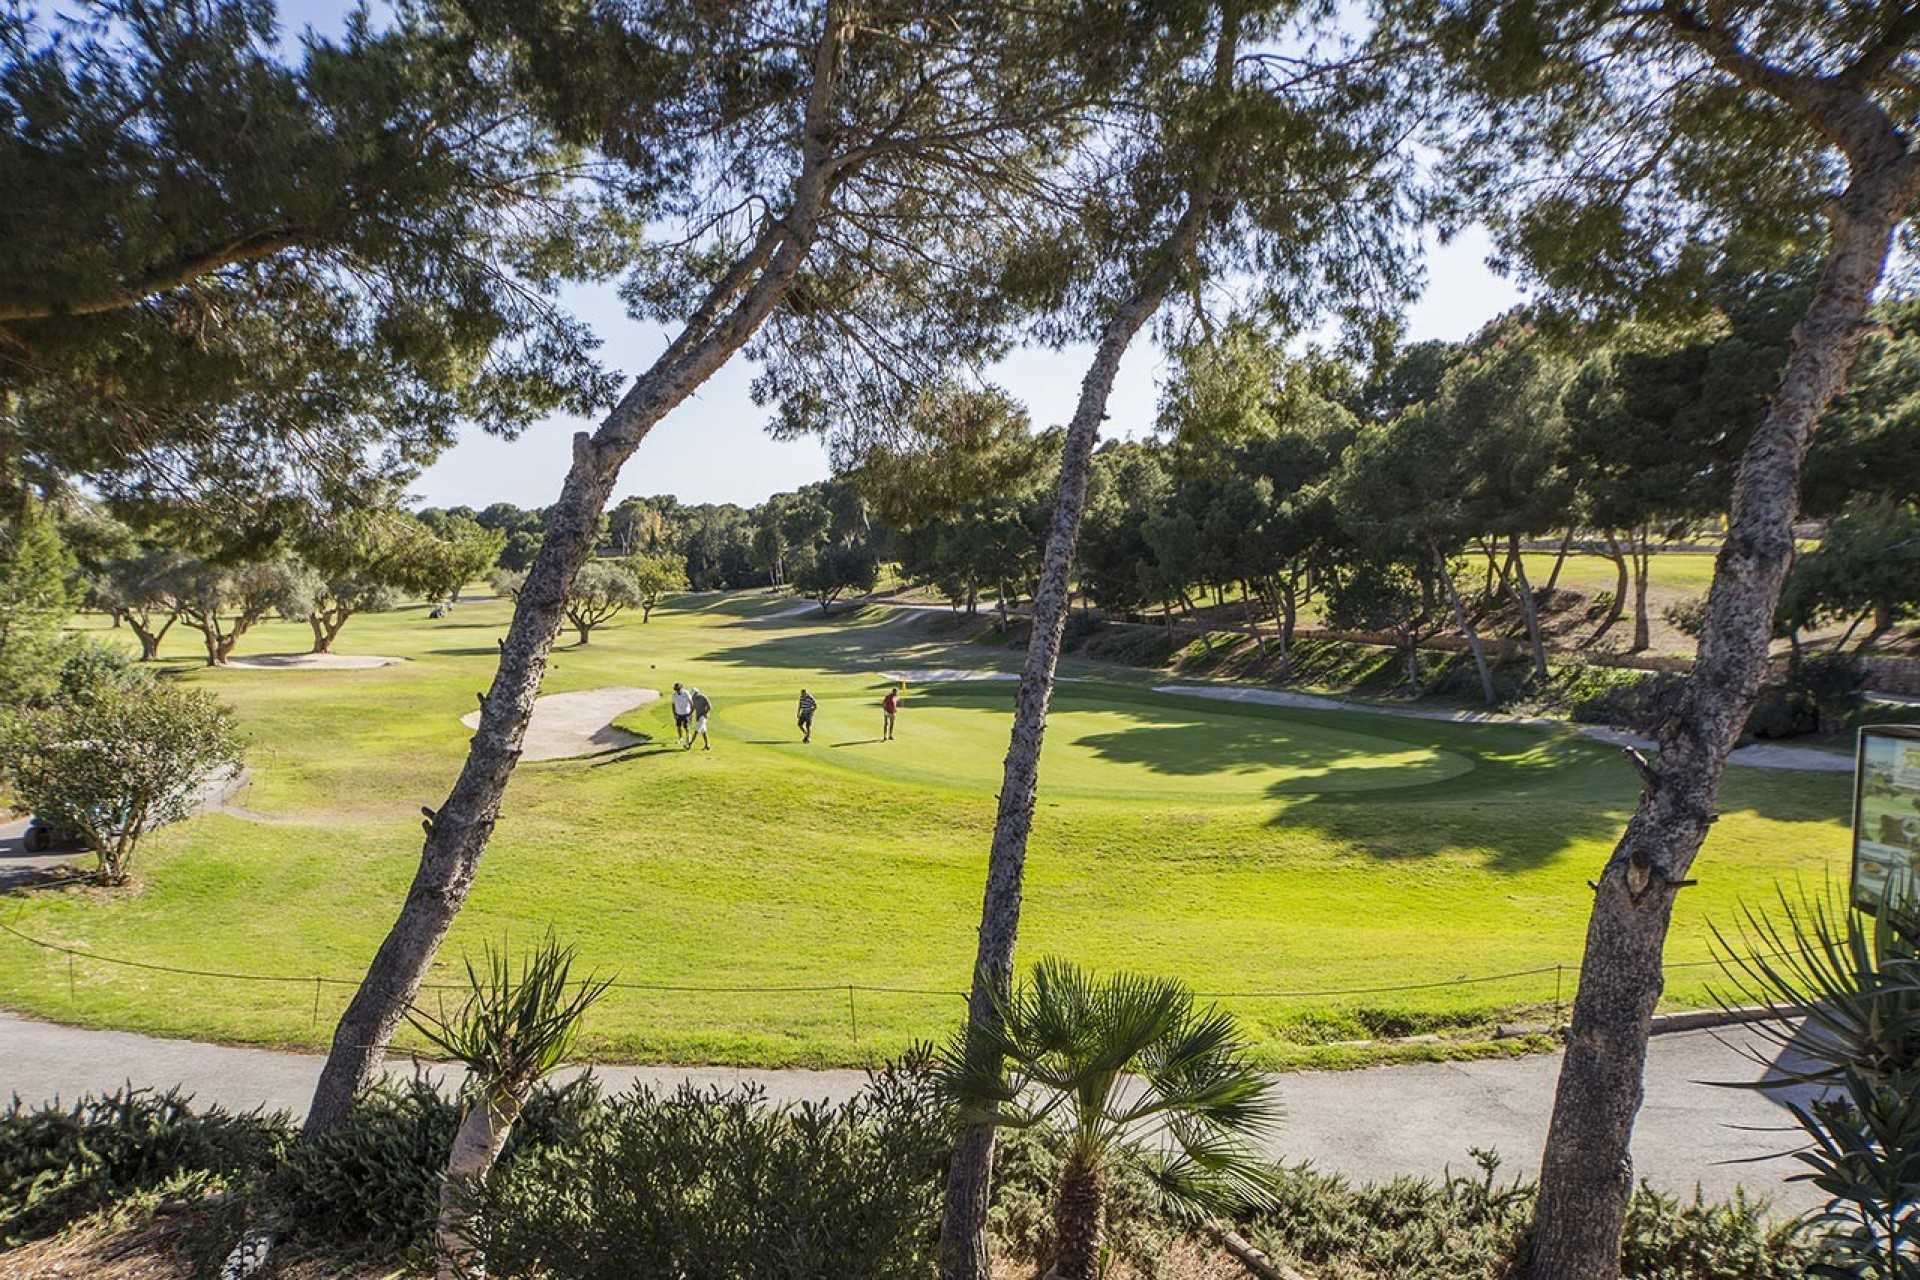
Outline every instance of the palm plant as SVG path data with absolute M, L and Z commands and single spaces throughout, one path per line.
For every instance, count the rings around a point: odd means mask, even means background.
M 436 1228 L 439 1261 L 436 1280 L 455 1280 L 481 1270 L 469 1242 L 468 1220 L 470 1199 L 492 1169 L 534 1087 L 566 1062 L 584 1014 L 609 986 L 609 980 L 570 981 L 573 947 L 560 945 L 551 930 L 515 973 L 506 956 L 489 944 L 481 968 L 466 960 L 469 994 L 461 1009 L 451 1016 L 438 1016 L 413 1008 L 407 1017 L 433 1046 L 468 1069 L 464 1112 L 449 1154 Z
M 1271 1167 L 1259 1157 L 1258 1142 L 1279 1120 L 1273 1084 L 1245 1065 L 1231 1017 L 1214 1008 L 1196 1010 L 1191 993 L 1179 982 L 1122 973 L 1100 979 L 1067 962 L 1047 958 L 1035 966 L 1030 982 L 995 1000 L 992 1025 L 974 1027 L 974 1054 L 959 1035 L 943 1055 L 938 1078 L 966 1122 L 1007 1127 L 1050 1127 L 1064 1140 L 1065 1161 L 1053 1202 L 1057 1252 L 1049 1276 L 1065 1280 L 1093 1280 L 1099 1274 L 1104 1242 L 1107 1180 L 1123 1161 L 1144 1171 L 1170 1208 L 1188 1212 L 1230 1212 L 1271 1203 Z
M 1782 891 L 1777 917 L 1745 908 L 1731 939 L 1715 931 L 1719 958 L 1731 984 L 1721 1003 L 1759 1006 L 1765 1017 L 1757 1025 L 1768 1048 L 1751 1054 L 1769 1068 L 1767 1077 L 1748 1087 L 1775 1090 L 1813 1087 L 1820 1096 L 1782 1101 L 1811 1141 L 1796 1157 L 1810 1170 L 1800 1175 L 1830 1197 L 1814 1222 L 1827 1233 L 1826 1257 L 1810 1274 L 1895 1280 L 1920 1280 L 1920 915 L 1913 904 L 1887 906 L 1875 920 L 1830 894 L 1818 897 L 1803 892 L 1797 904 Z

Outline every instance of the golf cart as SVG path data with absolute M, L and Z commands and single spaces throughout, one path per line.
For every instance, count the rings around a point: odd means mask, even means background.
M 55 849 L 77 849 L 84 844 L 83 839 L 75 833 L 58 829 L 36 815 L 30 821 L 22 836 L 22 845 L 27 852 L 36 854 L 48 852 Z

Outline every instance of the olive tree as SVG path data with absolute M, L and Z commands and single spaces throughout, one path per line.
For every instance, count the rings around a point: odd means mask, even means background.
M 168 576 L 165 588 L 179 617 L 201 633 L 208 666 L 225 666 L 238 643 L 256 624 L 273 614 L 299 611 L 309 603 L 302 591 L 301 573 L 292 563 L 283 561 L 243 563 L 229 567 L 197 559 L 186 559 Z
M 94 663 L 96 673 L 48 704 L 23 710 L 0 725 L 0 762 L 16 802 L 55 829 L 75 833 L 98 858 L 97 879 L 104 885 L 122 885 L 128 881 L 139 844 L 146 831 L 190 815 L 197 790 L 209 779 L 240 768 L 243 747 L 229 708 L 209 691 L 155 680 L 141 671 Z
M 585 564 L 575 578 L 567 598 L 565 609 L 568 622 L 575 630 L 581 647 L 588 644 L 592 632 L 629 608 L 642 607 L 642 594 L 640 584 L 631 569 L 618 562 L 596 560 Z
M 650 620 L 650 614 L 668 595 L 687 591 L 689 587 L 684 556 L 667 552 L 630 555 L 621 563 L 634 580 L 643 624 Z

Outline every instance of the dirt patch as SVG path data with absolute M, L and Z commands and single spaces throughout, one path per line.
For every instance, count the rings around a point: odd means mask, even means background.
M 0 1253 L 0 1280 L 190 1280 L 201 1273 L 194 1253 L 206 1250 L 216 1230 L 196 1208 L 184 1212 L 164 1213 L 150 1222 L 132 1226 L 109 1225 L 96 1220 L 77 1224 L 57 1236 Z M 387 1280 L 397 1274 L 412 1274 L 389 1265 L 377 1267 L 352 1266 L 337 1259 L 286 1249 L 276 1252 L 271 1274 L 284 1280 Z
M 524 738 L 521 759 L 529 761 L 566 759 L 618 750 L 645 742 L 649 739 L 617 728 L 611 723 L 616 716 L 660 699 L 659 691 L 635 687 L 611 687 L 538 697 Z M 462 717 L 462 724 L 471 729 L 478 729 L 481 714 L 477 711 Z
M 304 653 L 300 654 L 269 654 L 230 657 L 226 665 L 231 668 L 270 670 L 362 670 L 397 665 L 407 660 L 399 657 L 375 655 L 353 655 L 326 653 Z

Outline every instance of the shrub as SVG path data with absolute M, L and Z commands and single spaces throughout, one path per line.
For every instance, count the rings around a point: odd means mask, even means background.
M 755 1091 L 724 1093 L 686 1087 L 662 1097 L 640 1088 L 599 1107 L 578 1140 L 533 1151 L 497 1172 L 477 1205 L 475 1242 L 497 1274 L 538 1274 L 558 1280 L 622 1280 L 634 1276 L 673 1276 L 683 1280 L 740 1280 L 745 1277 L 830 1276 L 838 1280 L 886 1280 L 928 1272 L 935 1248 L 939 1193 L 948 1143 L 945 1112 L 935 1101 L 923 1060 L 878 1075 L 869 1089 L 841 1106 L 774 1107 Z
M 1056 1133 L 1048 1129 L 1002 1130 L 996 1138 L 989 1230 L 999 1249 L 1037 1267 L 1058 1254 L 1053 1202 L 1065 1160 L 1065 1145 Z M 1132 1165 L 1120 1165 L 1107 1184 L 1106 1256 L 1109 1268 L 1120 1262 L 1144 1280 L 1170 1280 L 1169 1255 L 1176 1238 L 1188 1228 L 1188 1222 L 1170 1213 L 1146 1174 Z
M 1605 684 L 1573 700 L 1570 710 L 1571 718 L 1580 723 L 1609 725 L 1649 736 L 1654 735 L 1670 714 L 1684 684 L 1684 677 L 1677 673 L 1657 672 L 1640 677 Z
M 1474 1151 L 1479 1177 L 1453 1176 L 1438 1180 L 1407 1178 L 1356 1187 L 1341 1178 L 1301 1167 L 1286 1171 L 1279 1188 L 1280 1207 L 1247 1228 L 1251 1239 L 1270 1253 L 1334 1276 L 1365 1276 L 1373 1280 L 1480 1280 L 1522 1276 L 1528 1256 L 1535 1192 L 1531 1184 L 1498 1184 L 1499 1158 L 1494 1153 Z M 1737 1195 L 1730 1203 L 1684 1202 L 1642 1186 L 1630 1203 L 1623 1246 L 1622 1276 L 1629 1280 L 1799 1280 L 1815 1255 L 1796 1224 L 1771 1224 L 1764 1216 L 1764 1205 Z
M 98 879 L 107 885 L 126 882 L 141 837 L 150 828 L 183 819 L 191 811 L 195 790 L 208 778 L 239 767 L 243 748 L 229 708 L 210 692 L 133 677 L 107 660 L 77 657 L 62 670 L 64 695 L 50 705 L 26 710 L 0 727 L 0 766 L 19 803 L 57 830 L 77 834 L 99 858 Z
M 262 1179 L 293 1135 L 284 1115 L 253 1112 L 235 1115 L 215 1106 L 196 1113 L 185 1094 L 128 1088 L 105 1096 L 87 1096 L 70 1106 L 23 1107 L 17 1096 L 0 1119 L 0 1242 L 10 1247 L 55 1232 L 68 1223 L 142 1193 L 176 1190 L 183 1192 L 219 1187 L 244 1189 Z
M 1668 605 L 1662 611 L 1663 618 L 1676 630 L 1688 637 L 1696 640 L 1703 634 L 1707 620 L 1708 600 L 1704 594 L 1687 598 Z
M 438 1092 L 427 1079 L 416 1077 L 401 1085 L 383 1079 L 360 1096 L 345 1122 L 289 1149 L 267 1188 L 264 1207 L 288 1226 L 288 1235 L 302 1243 L 369 1260 L 390 1259 L 429 1248 L 439 1208 L 440 1186 L 460 1115 L 459 1102 Z M 501 1160 L 508 1165 L 534 1146 L 576 1144 L 600 1104 L 598 1087 L 589 1079 L 558 1088 L 540 1087 L 533 1092 Z

